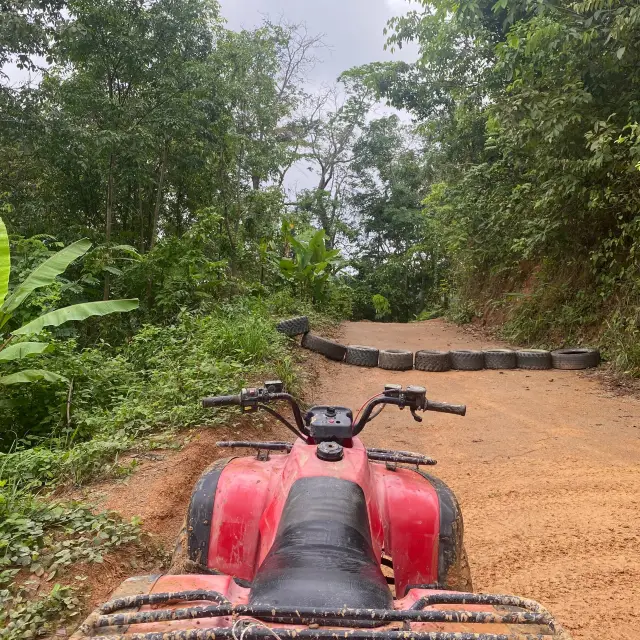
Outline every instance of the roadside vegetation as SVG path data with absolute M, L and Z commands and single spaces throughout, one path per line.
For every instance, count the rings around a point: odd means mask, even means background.
M 311 91 L 305 82 L 326 44 L 311 26 L 266 20 L 258 29 L 233 32 L 224 25 L 216 0 L 20 0 L 7 3 L 0 28 L 0 577 L 0 639 L 19 640 L 50 633 L 81 612 L 84 600 L 63 581 L 73 564 L 97 562 L 118 547 L 139 545 L 141 524 L 94 512 L 87 505 L 59 503 L 53 495 L 63 485 L 83 483 L 102 475 L 125 476 L 135 469 L 121 455 L 132 450 L 174 446 L 178 429 L 215 424 L 224 417 L 199 408 L 202 395 L 230 392 L 263 376 L 278 376 L 295 392 L 299 374 L 289 341 L 274 330 L 277 319 L 308 313 L 314 327 L 342 318 L 404 322 L 444 315 L 464 323 L 481 317 L 516 343 L 535 345 L 599 343 L 618 371 L 640 374 L 640 274 L 638 270 L 640 150 L 637 108 L 640 6 L 635 2 L 544 3 L 508 0 L 475 3 L 413 2 L 414 10 L 389 24 L 389 47 L 415 41 L 421 49 L 416 63 L 375 63 L 345 72 L 334 87 Z M 395 114 L 377 118 L 371 110 L 381 99 L 411 114 L 413 123 Z M 10 62 L 34 81 L 18 83 L 4 73 Z M 290 186 L 294 166 L 310 176 L 301 189 Z
M 389 47 L 415 42 L 421 49 L 416 63 L 375 63 L 349 72 L 395 106 L 409 111 L 415 118 L 423 147 L 422 234 L 412 245 L 419 252 L 441 256 L 440 269 L 433 284 L 441 292 L 440 309 L 459 322 L 481 317 L 515 343 L 558 347 L 583 343 L 600 345 L 618 372 L 640 375 L 640 213 L 637 189 L 640 185 L 639 84 L 640 5 L 636 1 L 540 2 L 509 0 L 452 3 L 447 0 L 421 0 L 408 15 L 390 21 Z
M 335 276 L 344 265 L 338 249 L 330 246 L 309 213 L 286 206 L 282 182 L 309 131 L 319 132 L 332 114 L 324 106 L 311 122 L 300 111 L 309 98 L 300 82 L 321 43 L 300 25 L 266 23 L 259 30 L 234 33 L 224 28 L 216 2 L 193 0 L 145 2 L 115 0 L 107 2 L 11 2 L 0 32 L 0 62 L 12 61 L 36 73 L 34 54 L 49 59 L 38 83 L 15 86 L 5 77 L 0 90 L 2 117 L 0 124 L 0 450 L 0 639 L 20 640 L 72 629 L 86 605 L 75 566 L 94 572 L 106 554 L 148 546 L 142 522 L 123 522 L 116 514 L 96 513 L 87 505 L 59 501 L 60 488 L 105 476 L 124 477 L 136 469 L 127 452 L 175 446 L 178 430 L 218 424 L 230 416 L 200 409 L 202 396 L 229 393 L 256 380 L 278 377 L 295 393 L 298 388 L 298 367 L 288 339 L 275 331 L 276 320 L 305 313 L 318 328 L 350 313 L 350 297 Z

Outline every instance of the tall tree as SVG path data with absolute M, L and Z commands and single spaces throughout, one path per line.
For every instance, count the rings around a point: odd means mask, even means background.
M 298 209 L 311 215 L 324 230 L 328 248 L 334 248 L 339 234 L 351 235 L 348 222 L 349 212 L 346 194 L 346 185 L 354 159 L 353 148 L 360 135 L 373 101 L 372 93 L 358 78 L 344 77 L 342 88 L 336 86 L 310 99 L 308 108 L 307 131 L 303 155 L 310 171 L 317 175 L 317 186 L 313 189 L 304 190 L 299 194 L 295 205 Z

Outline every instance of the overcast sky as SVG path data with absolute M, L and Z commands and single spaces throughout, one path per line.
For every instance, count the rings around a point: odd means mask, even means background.
M 310 80 L 315 84 L 327 84 L 335 81 L 341 72 L 358 65 L 376 61 L 398 59 L 415 60 L 415 47 L 405 48 L 393 55 L 383 49 L 385 41 L 383 30 L 390 16 L 405 14 L 411 7 L 409 0 L 221 0 L 222 13 L 231 29 L 252 28 L 259 25 L 265 15 L 273 19 L 283 16 L 288 22 L 306 22 L 310 33 L 322 33 L 329 48 L 320 55 L 322 62 L 315 69 Z

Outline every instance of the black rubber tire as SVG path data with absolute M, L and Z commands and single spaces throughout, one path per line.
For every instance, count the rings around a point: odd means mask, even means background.
M 330 359 L 337 361 L 343 361 L 347 350 L 345 346 L 317 335 L 310 333 L 305 333 L 302 340 L 302 346 L 313 351 L 321 354 Z
M 473 584 L 469 562 L 465 546 L 463 545 L 455 564 L 450 570 L 447 579 L 446 589 L 466 593 L 473 593 Z
M 517 366 L 517 359 L 516 354 L 513 350 L 505 349 L 484 350 L 485 364 L 485 368 L 493 370 L 502 370 L 515 369 Z
M 310 330 L 309 320 L 307 316 L 301 316 L 281 321 L 276 327 L 279 332 L 291 337 L 308 333 Z
M 597 367 L 600 363 L 600 353 L 598 349 L 580 348 L 573 348 L 571 349 L 563 349 L 551 352 L 552 363 L 555 369 L 571 370 L 579 370 Z
M 413 353 L 409 351 L 403 350 L 387 349 L 389 350 L 380 350 L 378 364 L 381 369 L 400 371 L 404 371 L 413 369 L 414 361 Z
M 352 365 L 372 368 L 378 365 L 379 352 L 376 348 L 358 345 L 347 345 L 345 362 Z
M 534 370 L 547 370 L 552 368 L 552 364 L 551 353 L 546 350 L 540 350 L 533 349 L 529 350 L 522 350 L 516 351 L 517 365 L 519 369 Z
M 187 564 L 188 566 L 187 541 L 187 530 L 186 517 L 176 540 L 171 562 L 167 572 L 170 575 L 180 575 L 188 573 Z
M 452 365 L 450 353 L 446 351 L 421 350 L 415 353 L 415 369 L 418 370 L 430 372 L 442 372 L 449 371 Z
M 463 350 L 450 351 L 452 366 L 453 370 L 475 371 L 484 369 L 485 363 L 483 351 Z

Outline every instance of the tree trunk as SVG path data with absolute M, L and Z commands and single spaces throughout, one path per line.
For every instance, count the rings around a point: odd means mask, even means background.
M 127 182 L 127 189 L 126 206 L 122 208 L 121 223 L 121 227 L 122 231 L 126 234 L 130 231 L 129 224 L 130 226 L 130 218 L 132 207 L 131 203 L 134 200 L 133 195 L 133 185 L 129 179 Z
M 158 227 L 159 221 L 159 214 L 162 201 L 163 188 L 168 152 L 168 142 L 165 142 L 163 149 L 160 165 L 160 169 L 158 185 L 152 223 L 149 249 L 152 250 L 157 242 Z
M 178 237 L 181 237 L 183 233 L 183 219 L 181 207 L 182 205 L 183 193 L 182 184 L 180 183 L 178 187 L 175 199 L 174 219 L 175 221 L 175 232 Z
M 145 239 L 145 222 L 143 206 L 143 195 L 142 188 L 138 182 L 138 188 L 137 193 L 138 203 L 139 225 L 139 250 L 141 254 L 145 253 L 146 244 Z
M 227 207 L 225 206 L 223 218 L 226 231 L 229 242 L 230 248 L 230 261 L 229 265 L 230 267 L 231 275 L 235 275 L 236 271 L 236 246 L 233 237 L 233 235 L 230 224 L 227 211 Z
M 159 218 L 159 214 L 162 201 L 164 179 L 168 153 L 168 141 L 165 141 L 160 162 L 160 168 L 156 198 L 151 226 L 151 232 L 149 246 L 149 251 L 152 251 L 157 241 Z M 147 284 L 147 303 L 150 309 L 153 303 L 152 294 L 153 280 L 149 277 Z
M 111 241 L 112 223 L 113 197 L 113 172 L 115 159 L 112 152 L 110 155 L 107 191 L 106 216 L 105 239 L 106 244 L 109 245 Z M 103 295 L 103 300 L 108 300 L 110 295 L 110 275 L 107 271 L 105 275 Z

